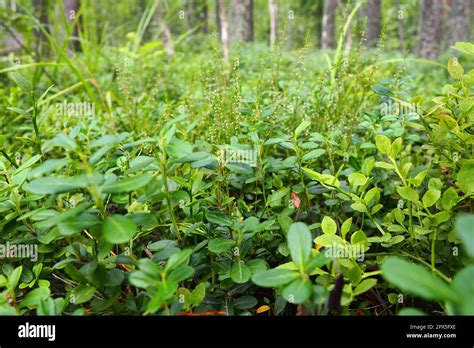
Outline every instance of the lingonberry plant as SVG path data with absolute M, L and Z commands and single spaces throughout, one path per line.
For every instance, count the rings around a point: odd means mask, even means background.
M 474 44 L 459 41 L 454 47 L 457 56 L 435 64 L 417 81 L 420 65 L 431 63 L 410 58 L 386 59 L 378 47 L 376 57 L 365 55 L 362 42 L 346 49 L 350 23 L 359 8 L 359 4 L 348 15 L 335 54 L 313 52 L 307 37 L 300 52 L 287 52 L 284 40 L 271 49 L 257 45 L 232 48 L 232 60 L 222 59 L 218 39 L 200 49 L 182 49 L 190 33 L 182 35 L 171 49 L 168 41 L 143 42 L 152 11 L 147 9 L 136 32 L 126 34 L 126 42 L 109 48 L 88 28 L 81 35 L 82 52 L 69 53 L 71 41 L 60 45 L 50 30 L 35 22 L 55 58 L 48 63 L 31 62 L 0 68 L 1 93 L 0 154 L 0 315 L 317 315 L 474 314 L 474 225 L 471 206 L 474 193 L 474 72 L 472 64 Z

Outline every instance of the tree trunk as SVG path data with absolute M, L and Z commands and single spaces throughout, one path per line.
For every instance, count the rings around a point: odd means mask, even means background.
M 446 33 L 446 43 L 448 48 L 456 43 L 460 41 L 465 42 L 469 42 L 470 40 L 471 19 L 470 15 L 471 9 L 471 0 L 451 0 L 451 4 L 448 22 L 448 29 Z
M 216 0 L 215 13 L 216 24 L 217 32 L 219 36 L 220 38 L 222 34 L 221 30 L 220 15 L 220 1 L 218 0 Z
M 289 13 L 287 19 L 287 30 L 286 34 L 287 36 L 287 48 L 292 51 L 294 42 L 293 25 L 294 19 L 293 14 L 291 14 Z
M 206 34 L 208 31 L 208 15 L 207 0 L 191 0 L 188 4 L 188 19 L 190 29 L 197 28 L 197 31 Z
M 367 40 L 368 47 L 373 47 L 377 45 L 381 32 L 381 0 L 369 0 L 367 4 L 367 32 L 366 36 Z
M 321 48 L 325 49 L 334 47 L 335 39 L 335 17 L 337 4 L 337 0 L 324 0 L 322 27 L 321 44 Z
M 72 35 L 73 37 L 71 44 L 71 48 L 76 51 L 80 51 L 80 41 L 78 40 L 79 32 L 79 21 L 77 18 L 80 7 L 80 0 L 64 0 L 64 7 L 65 15 L 69 25 L 73 25 Z
M 1 30 L 5 30 L 5 35 L 1 38 L 0 45 L 0 55 L 6 55 L 12 52 L 16 54 L 21 52 L 23 45 L 23 36 L 14 29 L 9 27 L 6 22 L 0 21 L 0 26 Z M 10 11 L 16 14 L 17 10 L 15 2 L 11 2 Z M 5 3 L 4 6 L 5 9 L 8 9 Z M 3 9 L 1 5 L 0 9 Z
M 405 17 L 404 13 L 402 9 L 400 0 L 397 0 L 397 10 L 398 28 L 398 32 L 399 38 L 400 48 L 403 53 L 405 53 L 405 38 L 404 21 L 404 17 Z
M 278 3 L 274 0 L 269 0 L 269 4 L 270 24 L 270 46 L 274 46 L 276 41 L 277 35 L 277 29 L 278 9 Z
M 232 12 L 232 30 L 231 41 L 234 42 L 240 41 L 245 42 L 249 42 L 253 41 L 253 0 L 232 0 L 231 6 Z
M 48 12 L 48 4 L 46 0 L 33 0 L 34 15 L 37 17 L 43 28 L 49 33 Z M 37 58 L 38 58 L 41 48 L 46 41 L 47 43 L 47 38 L 41 29 L 38 26 L 35 30 L 36 36 L 41 39 L 37 41 L 36 52 Z
M 219 14 L 218 19 L 219 17 L 219 20 L 220 36 L 223 47 L 224 59 L 227 63 L 230 63 L 229 48 L 228 25 L 226 10 L 225 4 L 225 0 L 217 0 L 217 7 Z
M 162 13 L 161 5 L 161 1 L 157 6 L 155 10 L 154 18 L 156 23 L 160 25 L 162 29 L 162 34 L 163 44 L 165 48 L 166 54 L 170 57 L 174 55 L 174 47 L 173 45 L 171 33 Z
M 442 1 L 438 0 L 424 0 L 421 4 L 419 27 L 420 38 L 419 51 L 421 57 L 427 59 L 436 59 L 439 53 L 441 37 L 441 23 Z

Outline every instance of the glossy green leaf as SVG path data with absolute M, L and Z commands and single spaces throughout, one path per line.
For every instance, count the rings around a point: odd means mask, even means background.
M 419 196 L 417 191 L 409 187 L 400 187 L 396 189 L 398 190 L 397 191 L 402 198 L 415 203 L 419 200 Z
M 384 135 L 380 134 L 377 134 L 375 140 L 377 149 L 383 154 L 390 154 L 391 148 L 391 143 L 388 137 Z
M 278 287 L 287 284 L 298 277 L 299 277 L 299 272 L 293 270 L 285 269 L 280 269 L 276 268 L 278 269 L 273 269 L 265 271 L 258 272 L 252 276 L 252 280 L 256 285 L 264 287 Z
M 469 255 L 474 258 L 474 215 L 460 215 L 456 220 L 455 226 L 455 230 L 460 239 L 462 240 L 464 248 Z
M 337 230 L 337 226 L 335 221 L 330 217 L 329 216 L 325 216 L 322 221 L 321 224 L 322 232 L 328 235 L 332 235 L 336 234 Z
M 245 264 L 243 261 L 235 261 L 232 266 L 230 274 L 233 281 L 237 283 L 245 283 L 249 281 L 252 275 L 252 274 L 249 268 Z
M 113 244 L 119 244 L 127 242 L 135 235 L 137 228 L 134 222 L 125 216 L 117 215 L 112 215 L 114 216 L 107 217 L 104 221 L 102 228 L 103 235 L 106 241 Z
M 416 295 L 429 300 L 436 300 L 457 302 L 458 298 L 455 292 L 445 282 L 434 275 L 421 265 L 414 264 L 399 258 L 394 257 L 390 257 L 382 264 L 382 273 L 385 279 L 405 292 Z
M 130 177 L 114 182 L 106 184 L 103 188 L 103 192 L 108 193 L 124 193 L 137 190 L 148 184 L 151 180 L 154 174 L 150 173 L 145 173 L 131 177 Z
M 286 300 L 291 303 L 298 304 L 304 303 L 304 302 L 308 301 L 311 295 L 312 291 L 312 282 L 308 279 L 303 279 L 299 277 L 283 288 L 282 294 L 285 299 Z
M 209 241 L 208 246 L 209 251 L 216 253 L 222 253 L 227 251 L 231 249 L 236 243 L 236 241 L 231 239 L 225 239 L 217 238 Z
M 288 235 L 288 245 L 293 262 L 298 266 L 303 268 L 308 260 L 311 250 L 312 243 L 312 239 L 311 234 L 307 226 L 304 223 L 298 222 L 292 224 L 289 230 Z

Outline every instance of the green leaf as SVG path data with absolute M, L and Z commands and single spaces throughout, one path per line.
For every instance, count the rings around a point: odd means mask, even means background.
M 443 281 L 432 274 L 425 268 L 396 257 L 388 257 L 381 267 L 382 273 L 385 279 L 399 288 L 404 291 L 421 297 L 428 300 L 436 300 L 456 302 L 458 301 L 458 297 L 454 291 Z
M 337 231 L 337 227 L 336 223 L 331 217 L 327 216 L 325 216 L 322 221 L 321 224 L 322 231 L 326 234 L 334 235 Z
M 13 316 L 18 315 L 16 308 L 7 304 L 3 304 L 5 305 L 0 305 L 0 316 Z
M 303 279 L 299 277 L 289 284 L 285 286 L 282 292 L 283 298 L 291 303 L 298 304 L 304 303 L 310 298 L 312 291 L 312 282 L 308 279 Z
M 299 272 L 293 270 L 276 268 L 271 270 L 256 272 L 252 277 L 252 281 L 257 285 L 263 287 L 278 287 L 287 284 L 293 280 L 299 277 Z
M 448 71 L 451 76 L 452 77 L 457 80 L 461 79 L 464 73 L 464 70 L 460 63 L 458 62 L 457 58 L 450 58 L 448 62 Z
M 243 296 L 234 300 L 233 305 L 234 308 L 242 310 L 249 309 L 254 307 L 257 305 L 258 301 L 255 297 L 251 296 Z
M 419 196 L 417 191 L 409 187 L 400 187 L 396 189 L 398 190 L 397 191 L 402 198 L 415 203 L 419 200 Z
M 253 170 L 250 165 L 249 165 L 245 163 L 237 163 L 233 164 L 231 163 L 227 163 L 226 166 L 229 170 L 236 173 L 245 175 L 249 175 L 253 174 Z
M 392 96 L 393 94 L 393 92 L 391 90 L 384 86 L 379 84 L 375 84 L 371 86 L 372 90 L 376 93 L 383 96 Z
M 375 140 L 377 149 L 383 154 L 390 154 L 391 148 L 391 143 L 388 137 L 384 135 L 380 134 L 377 134 Z
M 61 158 L 63 159 L 51 159 L 47 160 L 43 163 L 37 167 L 31 170 L 28 174 L 28 178 L 31 179 L 38 177 L 56 170 L 60 169 L 69 163 L 69 159 L 65 158 Z
M 65 299 L 63 298 L 57 298 L 53 300 L 54 299 L 50 297 L 40 302 L 37 308 L 37 314 L 41 316 L 43 316 L 60 315 L 63 311 L 65 304 Z
M 455 224 L 455 230 L 457 234 L 463 243 L 464 249 L 468 255 L 474 258 L 474 215 L 462 215 L 457 218 Z
M 109 286 L 117 286 L 121 285 L 125 277 L 124 274 L 125 273 L 121 271 L 117 268 L 114 268 L 107 272 L 107 278 L 106 285 Z
M 285 233 L 288 233 L 290 227 L 293 222 L 293 220 L 288 216 L 283 214 L 279 214 L 278 217 L 278 221 L 282 229 Z
M 23 267 L 21 266 L 16 267 L 9 276 L 8 278 L 10 287 L 13 289 L 15 289 L 20 279 L 22 273 Z
M 30 167 L 42 158 L 41 157 L 40 155 L 35 155 L 29 159 L 18 168 L 15 172 L 16 173 L 18 173 L 25 169 Z
M 245 283 L 249 281 L 252 275 L 252 274 L 249 268 L 247 267 L 243 261 L 235 261 L 232 266 L 230 273 L 231 279 L 236 283 Z
M 157 284 L 157 291 L 152 295 L 150 300 L 147 306 L 147 313 L 154 313 L 159 310 L 163 303 L 169 298 L 173 297 L 178 287 L 177 283 L 169 279 L 167 281 L 163 282 Z
M 407 308 L 402 308 L 398 313 L 399 316 L 426 316 L 426 313 L 418 309 L 410 307 L 405 307 Z
M 353 186 L 360 186 L 364 185 L 367 181 L 367 177 L 364 175 L 360 173 L 353 173 L 348 176 L 349 183 Z
M 69 218 L 58 223 L 57 227 L 61 235 L 66 236 L 70 236 L 79 233 L 84 230 L 99 223 L 100 219 L 96 215 L 92 214 L 85 213 L 80 215 L 73 218 Z
M 360 294 L 364 293 L 369 290 L 377 283 L 377 279 L 370 278 L 372 279 L 366 279 L 364 280 L 354 289 L 353 294 L 356 296 L 360 295 Z
M 474 282 L 472 281 L 474 278 L 474 265 L 470 265 L 465 267 L 461 270 L 455 275 L 451 284 L 452 288 L 456 291 L 460 299 L 461 304 L 458 306 L 459 314 L 464 315 L 474 315 Z
M 457 192 L 454 188 L 450 187 L 444 193 L 442 197 L 441 202 L 443 209 L 447 210 L 451 210 L 458 202 L 459 201 L 459 197 Z
M 308 273 L 314 271 L 314 270 L 323 266 L 333 259 L 332 257 L 325 252 L 321 252 L 315 256 L 312 257 L 308 263 L 307 267 Z
M 87 202 L 83 202 L 73 208 L 67 210 L 48 219 L 42 221 L 35 224 L 35 227 L 42 229 L 46 229 L 54 226 L 68 219 L 71 219 L 82 213 L 92 205 L 91 203 Z
M 145 174 L 138 175 L 131 177 L 126 178 L 118 181 L 106 184 L 103 188 L 103 192 L 108 193 L 122 193 L 134 191 L 146 185 L 152 180 L 153 174 L 149 173 L 143 173 Z
M 304 120 L 306 121 L 301 122 L 301 123 L 295 130 L 294 135 L 296 139 L 304 130 L 306 130 L 311 124 L 311 122 Z
M 134 236 L 137 229 L 137 227 L 134 222 L 125 216 L 117 215 L 113 215 L 105 219 L 102 227 L 103 235 L 106 241 L 113 244 L 119 244 L 127 242 Z
M 367 209 L 365 205 L 361 203 L 353 203 L 351 206 L 352 209 L 356 211 L 364 213 L 367 212 Z
M 314 242 L 319 245 L 324 246 L 340 245 L 344 245 L 344 241 L 337 235 L 330 235 L 324 234 L 326 235 L 321 235 L 315 238 Z
M 352 225 L 352 217 L 346 219 L 342 225 L 341 227 L 341 231 L 342 239 L 345 239 L 345 237 L 350 230 L 350 229 Z
M 151 260 L 147 259 L 139 260 L 140 266 L 140 270 L 136 270 L 131 273 L 129 279 L 130 283 L 134 286 L 141 288 L 147 289 L 148 287 L 153 285 L 158 282 L 158 277 L 161 273 L 161 268 Z
M 450 47 L 452 48 L 459 51 L 464 53 L 468 55 L 474 55 L 474 44 L 469 42 L 456 42 L 454 46 Z
M 44 177 L 32 180 L 32 181 L 24 186 L 25 190 L 37 194 L 54 194 L 71 191 L 77 189 L 86 187 L 90 184 L 95 182 L 99 182 L 99 176 L 85 176 L 80 176 L 68 178 L 50 177 Z
M 189 142 L 175 138 L 174 137 L 166 147 L 166 153 L 175 158 L 180 159 L 178 158 L 183 158 L 191 154 L 192 152 L 193 147 Z
M 147 156 L 139 156 L 130 161 L 129 165 L 129 169 L 126 170 L 126 174 L 129 174 L 134 173 L 140 170 L 146 171 L 150 171 L 159 169 L 158 163 L 157 162 L 155 158 Z
M 451 213 L 448 211 L 442 211 L 438 213 L 437 213 L 432 216 L 434 225 L 437 226 L 440 224 L 449 220 L 451 216 Z
M 21 302 L 20 307 L 35 308 L 39 305 L 40 302 L 44 300 L 50 296 L 50 289 L 45 287 L 39 287 L 29 292 Z
M 311 234 L 307 226 L 304 223 L 299 222 L 291 224 L 288 234 L 288 245 L 293 262 L 298 266 L 304 268 L 305 265 L 311 252 L 312 240 Z
M 457 175 L 457 184 L 462 191 L 468 195 L 474 193 L 474 159 L 466 160 L 463 164 Z
M 31 82 L 25 77 L 19 73 L 15 72 L 10 72 L 8 75 L 20 89 L 24 92 L 29 93 L 33 93 L 33 86 Z
M 107 134 L 91 141 L 90 146 L 92 148 L 102 147 L 109 146 L 117 144 L 121 141 L 121 137 L 116 135 L 113 135 Z
M 194 152 L 184 157 L 181 157 L 178 161 L 179 163 L 183 163 L 192 162 L 203 160 L 210 157 L 211 156 L 209 153 L 205 152 Z
M 306 161 L 314 159 L 319 157 L 325 154 L 326 152 L 326 150 L 322 149 L 315 149 L 305 154 L 302 158 L 303 161 Z
M 225 239 L 217 238 L 209 241 L 208 247 L 209 251 L 213 252 L 214 253 L 222 253 L 227 251 L 233 247 L 236 243 L 236 241 L 231 239 Z
M 181 265 L 177 267 L 172 271 L 170 273 L 167 278 L 176 282 L 180 282 L 190 278 L 194 275 L 195 271 L 196 270 L 192 267 L 187 265 Z
M 391 164 L 386 162 L 384 162 L 379 161 L 374 163 L 375 167 L 376 167 L 392 170 L 396 168 Z
M 187 261 L 192 253 L 192 249 L 184 249 L 170 256 L 167 263 L 166 264 L 165 269 L 166 271 L 174 269 Z
M 268 197 L 267 204 L 271 206 L 275 206 L 274 205 L 279 203 L 282 198 L 286 196 L 289 191 L 289 188 L 282 188 L 275 192 L 274 192 Z
M 361 230 L 359 230 L 352 234 L 350 239 L 350 243 L 354 245 L 357 244 L 367 244 L 368 242 L 368 240 L 366 234 Z
M 227 215 L 217 214 L 209 212 L 207 212 L 206 215 L 206 219 L 210 222 L 216 224 L 220 226 L 229 226 L 233 223 L 232 222 Z
M 52 139 L 52 143 L 56 146 L 62 147 L 68 151 L 73 151 L 77 146 L 76 142 L 70 136 L 63 133 L 59 133 Z
M 441 195 L 441 193 L 439 190 L 431 189 L 424 194 L 422 199 L 423 203 L 423 205 L 427 208 L 435 204 L 439 199 Z
M 73 289 L 71 300 L 71 303 L 76 304 L 81 304 L 89 301 L 93 297 L 95 292 L 95 288 L 92 287 L 87 285 L 80 285 Z
M 402 146 L 402 138 L 400 137 L 396 139 L 395 139 L 392 144 L 391 147 L 391 157 L 396 158 L 399 153 L 400 153 Z
M 12 111 L 21 115 L 29 116 L 29 113 L 25 110 L 19 108 L 13 107 L 7 107 L 7 111 L 8 110 Z
M 205 297 L 206 291 L 205 282 L 201 283 L 192 291 L 190 296 L 189 299 L 191 306 L 195 306 L 199 305 L 203 301 Z

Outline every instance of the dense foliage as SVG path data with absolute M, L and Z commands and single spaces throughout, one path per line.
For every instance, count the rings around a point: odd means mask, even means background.
M 207 313 L 235 315 L 343 314 L 348 315 L 431 314 L 474 314 L 474 217 L 471 212 L 474 189 L 473 125 L 474 121 L 474 44 L 459 42 L 451 53 L 459 56 L 440 63 L 384 56 L 380 51 L 366 52 L 356 47 L 346 54 L 340 48 L 330 56 L 304 48 L 297 53 L 255 45 L 236 46 L 231 66 L 226 66 L 220 57 L 217 39 L 204 50 L 178 49 L 169 63 L 161 46 L 153 43 L 142 43 L 131 33 L 124 48 L 94 47 L 72 55 L 58 45 L 52 47 L 61 60 L 46 67 L 56 82 L 53 86 L 40 79 L 34 61 L 0 68 L 2 114 L 0 121 L 0 246 L 37 247 L 37 257 L 2 256 L 0 275 L 0 315 L 30 314 L 55 315 L 163 314 L 168 315 Z

